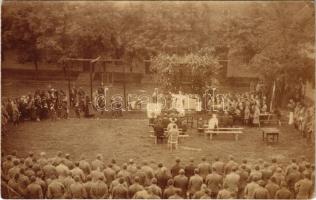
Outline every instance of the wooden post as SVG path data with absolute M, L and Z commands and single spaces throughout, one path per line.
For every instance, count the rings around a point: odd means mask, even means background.
M 92 100 L 92 96 L 93 90 L 92 92 L 93 88 L 92 89 L 93 85 L 92 74 L 92 69 L 93 63 L 91 62 L 89 63 L 89 67 L 90 71 L 89 69 L 90 75 L 90 101 Z
M 70 100 L 71 102 L 70 95 L 71 97 L 71 93 L 70 78 L 70 70 L 68 64 L 66 68 L 67 68 L 67 74 L 68 88 L 68 93 L 69 97 L 68 95 L 69 108 L 71 104 Z
M 106 62 L 103 62 L 103 67 L 102 78 L 102 82 L 104 85 L 104 74 L 107 78 L 106 70 Z M 106 77 L 106 82 L 108 82 L 108 81 Z
M 103 87 L 104 83 L 104 72 L 105 68 L 104 70 L 105 67 L 103 62 L 103 71 L 101 73 L 101 84 Z
M 124 78 L 123 82 L 123 86 L 124 100 L 124 105 L 126 109 L 127 107 L 126 103 L 127 105 L 126 97 L 126 80 L 125 67 L 125 63 L 123 63 L 123 78 Z

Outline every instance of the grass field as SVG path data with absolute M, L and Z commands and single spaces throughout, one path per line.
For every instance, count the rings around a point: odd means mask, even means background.
M 272 157 L 278 158 L 281 162 L 286 161 L 292 158 L 298 158 L 303 155 L 313 161 L 315 153 L 314 148 L 314 144 L 306 144 L 306 139 L 302 138 L 297 131 L 290 127 L 286 126 L 280 127 L 282 133 L 278 144 L 268 145 L 263 143 L 261 132 L 256 128 L 246 128 L 236 143 L 232 135 L 223 135 L 215 136 L 211 142 L 203 136 L 198 134 L 195 128 L 188 131 L 190 138 L 183 139 L 177 151 L 169 151 L 166 144 L 155 145 L 148 132 L 150 128 L 146 119 L 70 119 L 51 122 L 50 120 L 38 122 L 26 122 L 21 124 L 17 127 L 8 127 L 11 129 L 6 134 L 2 134 L 2 152 L 6 154 L 16 150 L 19 156 L 26 156 L 29 151 L 33 151 L 38 155 L 41 151 L 45 151 L 49 156 L 53 156 L 59 151 L 66 153 L 70 153 L 74 159 L 78 159 L 82 153 L 90 160 L 94 159 L 97 153 L 102 153 L 106 162 L 114 158 L 121 164 L 131 158 L 139 162 L 146 160 L 155 163 L 162 162 L 167 166 L 173 165 L 175 157 L 179 157 L 186 162 L 190 157 L 194 157 L 199 162 L 202 156 L 206 156 L 208 160 L 212 160 L 215 156 L 219 156 L 225 160 L 232 154 L 239 161 L 246 158 L 250 161 L 255 161 L 260 158 L 270 161 Z

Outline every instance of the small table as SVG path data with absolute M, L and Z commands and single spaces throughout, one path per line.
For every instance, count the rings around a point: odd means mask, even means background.
M 262 138 L 264 142 L 266 140 L 268 142 L 269 137 L 272 137 L 273 142 L 275 141 L 275 137 L 277 142 L 278 142 L 279 138 L 280 131 L 276 128 L 264 128 L 260 129 L 262 130 Z

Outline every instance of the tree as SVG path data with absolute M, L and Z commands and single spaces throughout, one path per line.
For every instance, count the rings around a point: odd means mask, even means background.
M 274 80 L 280 76 L 288 77 L 299 76 L 309 80 L 314 80 L 313 73 L 304 73 L 314 71 L 314 53 L 314 7 L 312 3 L 306 2 L 250 2 L 244 3 L 232 2 L 172 2 L 33 2 L 5 2 L 3 5 L 2 32 L 3 50 L 14 49 L 19 51 L 20 61 L 32 61 L 37 69 L 39 61 L 57 62 L 61 57 L 73 57 L 94 58 L 100 56 L 111 58 L 122 58 L 129 63 L 137 63 L 133 60 L 142 60 L 151 58 L 165 62 L 169 59 L 186 59 L 198 60 L 204 58 L 199 51 L 203 49 L 212 49 L 216 51 L 218 46 L 225 50 L 223 58 L 231 60 L 238 66 L 247 65 L 250 70 L 260 72 L 266 80 Z M 284 87 L 281 91 L 285 91 L 290 83 L 289 79 L 284 78 Z M 215 58 L 218 52 L 209 54 Z M 189 66 L 201 61 L 192 61 Z M 183 63 L 181 68 L 186 68 Z
M 173 54 L 174 55 L 169 55 L 165 53 L 160 54 L 152 59 L 151 67 L 157 74 L 159 83 L 161 88 L 165 90 L 175 92 L 179 90 L 189 93 L 198 94 L 202 96 L 208 86 L 214 85 L 216 81 L 217 76 L 221 68 L 214 54 L 214 49 L 202 49 L 196 53 L 192 53 L 185 55 L 181 56 Z M 189 87 L 184 87 L 185 83 L 189 83 Z

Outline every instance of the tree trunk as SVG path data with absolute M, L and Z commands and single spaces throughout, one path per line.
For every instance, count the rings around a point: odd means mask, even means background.
M 35 77 L 37 81 L 39 77 L 38 76 L 38 61 L 36 57 L 34 60 L 35 72 Z

